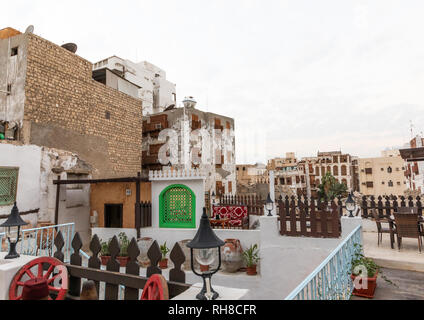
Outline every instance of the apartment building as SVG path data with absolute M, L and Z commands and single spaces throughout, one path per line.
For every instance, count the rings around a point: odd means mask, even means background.
M 376 197 L 394 195 L 399 196 L 404 195 L 404 193 L 408 188 L 404 172 L 405 172 L 405 162 L 400 155 L 398 151 L 393 150 L 389 151 L 383 151 L 381 157 L 371 158 L 359 158 L 359 167 L 360 191 L 363 195 Z
M 150 170 L 162 170 L 165 166 L 183 170 L 192 168 L 201 170 L 206 174 L 205 192 L 213 193 L 217 195 L 226 194 L 234 194 L 236 190 L 235 138 L 234 131 L 234 119 L 213 113 L 202 111 L 196 108 L 196 102 L 193 97 L 186 97 L 181 108 L 172 107 L 165 111 L 143 117 L 143 141 L 142 145 L 143 173 L 147 173 Z
M 240 164 L 236 165 L 236 172 L 237 184 L 244 185 L 250 185 L 258 183 L 262 183 L 268 181 L 268 171 L 266 165 L 261 163 L 257 163 L 255 164 Z
M 166 79 L 166 72 L 160 68 L 146 61 L 136 63 L 116 56 L 113 56 L 93 64 L 93 75 L 95 79 L 122 92 L 126 93 L 143 101 L 143 115 L 148 115 L 163 112 L 166 108 L 176 104 L 176 85 Z M 128 87 L 128 83 L 119 79 L 124 79 L 136 86 L 136 89 Z M 118 75 L 120 78 L 113 77 L 112 74 Z

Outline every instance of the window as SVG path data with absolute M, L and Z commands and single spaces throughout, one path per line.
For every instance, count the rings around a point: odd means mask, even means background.
M 388 174 L 389 173 L 393 173 L 391 172 L 393 171 L 391 167 L 389 166 L 387 169 Z
M 373 188 L 373 182 L 366 182 L 367 189 L 368 188 Z
M 105 118 L 109 120 L 111 116 L 111 115 L 109 111 L 106 111 L 105 114 Z
M 372 168 L 366 168 L 365 171 L 366 174 L 372 174 Z
M 19 168 L 7 167 L 0 167 L 0 206 L 4 206 L 11 205 L 16 201 L 17 183 Z
M 18 47 L 15 47 L 11 49 L 11 56 L 16 56 L 18 53 Z
M 339 167 L 335 166 L 333 168 L 333 174 L 334 176 L 338 176 L 338 168 Z
M 342 176 L 346 176 L 347 174 L 347 167 L 344 165 L 342 165 L 341 168 L 341 174 Z
M 7 90 L 7 95 L 10 95 L 12 90 L 12 84 L 7 84 L 7 88 L 6 92 Z
M 172 185 L 165 188 L 161 193 L 159 197 L 159 224 L 160 228 L 196 228 L 195 218 L 196 216 L 196 211 L 195 207 L 196 201 L 195 195 L 191 189 L 184 185 Z M 220 195 L 224 193 L 222 182 L 219 185 L 217 180 L 217 194 Z
M 389 188 L 390 187 L 393 187 L 393 181 L 390 180 L 388 183 Z
M 386 182 L 382 181 L 382 185 L 386 184 L 384 183 Z
M 400 186 L 401 184 L 401 182 L 397 182 L 397 185 Z
M 122 228 L 123 224 L 123 204 L 105 204 L 104 213 L 105 228 Z

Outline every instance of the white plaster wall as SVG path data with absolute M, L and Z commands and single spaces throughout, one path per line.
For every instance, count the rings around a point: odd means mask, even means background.
M 196 229 L 199 225 L 201 216 L 203 212 L 203 207 L 205 206 L 204 185 L 204 178 L 199 178 L 195 179 L 186 179 L 178 180 L 180 179 L 152 181 L 152 187 L 151 191 L 152 199 L 152 228 L 159 228 L 159 196 L 162 191 L 167 187 L 171 185 L 177 184 L 181 184 L 186 186 L 192 190 L 195 195 L 196 199 Z
M 38 209 L 40 208 L 40 173 L 41 147 L 30 145 L 20 146 L 4 143 L 0 143 L 0 167 L 19 167 L 17 194 L 16 198 L 18 209 L 23 212 Z M 0 206 L 0 215 L 9 214 L 13 206 L 13 205 L 9 206 Z

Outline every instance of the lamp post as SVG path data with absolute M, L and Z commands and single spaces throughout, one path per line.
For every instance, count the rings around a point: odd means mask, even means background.
M 20 216 L 19 211 L 15 202 L 10 214 L 6 221 L 0 227 L 6 228 L 6 236 L 9 242 L 9 251 L 7 255 L 6 255 L 4 259 L 11 259 L 18 258 L 20 255 L 16 251 L 16 246 L 19 240 L 21 226 L 27 225 L 28 223 L 22 220 Z M 13 234 L 16 230 L 16 237 L 13 236 Z
M 349 193 L 348 197 L 345 204 L 347 212 L 348 210 L 349 212 L 349 218 L 353 218 L 353 212 L 356 206 L 356 205 L 352 197 L 352 193 Z
M 212 229 L 206 213 L 206 208 L 203 208 L 203 213 L 200 222 L 199 228 L 193 240 L 186 245 L 190 248 L 191 260 L 191 266 L 193 273 L 203 278 L 203 289 L 197 294 L 196 298 L 200 300 L 214 300 L 218 298 L 219 294 L 211 288 L 211 276 L 220 270 L 221 262 L 221 252 L 220 247 L 226 243 L 218 238 Z M 211 265 L 215 260 L 215 255 L 216 249 L 218 252 L 218 258 L 219 260 L 217 268 L 201 273 L 197 272 L 194 267 L 194 255 L 198 263 L 202 265 Z M 196 254 L 193 253 L 196 249 Z
M 274 208 L 274 203 L 271 198 L 270 195 L 270 194 L 269 192 L 267 197 L 266 204 L 266 208 L 268 211 L 268 216 L 272 216 L 271 212 Z

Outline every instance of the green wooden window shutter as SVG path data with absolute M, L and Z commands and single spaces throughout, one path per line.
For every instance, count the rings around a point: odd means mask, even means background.
M 160 228 L 196 228 L 196 223 L 195 219 L 196 215 L 196 199 L 195 195 L 191 189 L 184 185 L 171 185 L 164 189 L 159 196 L 159 224 Z
M 0 167 L 0 206 L 4 206 L 13 204 L 16 200 L 17 182 L 18 178 L 18 174 L 19 168 L 4 167 Z

